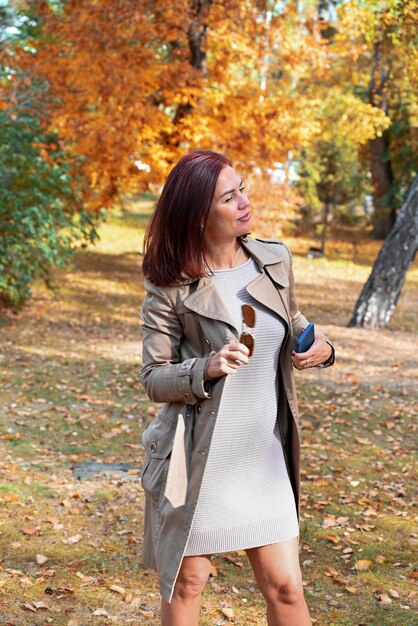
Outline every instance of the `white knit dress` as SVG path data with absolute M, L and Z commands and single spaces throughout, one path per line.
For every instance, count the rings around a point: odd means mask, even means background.
M 255 339 L 255 349 L 248 365 L 242 365 L 235 374 L 227 376 L 225 383 L 201 489 L 184 555 L 189 556 L 225 552 L 271 544 L 298 536 L 298 525 L 295 501 L 286 467 L 280 435 L 276 424 L 278 393 L 277 364 L 285 330 L 278 315 L 252 298 L 245 287 L 261 273 L 254 261 L 250 259 L 238 268 L 214 271 L 213 280 L 237 328 L 241 333 L 242 323 L 241 307 L 243 303 L 251 304 L 256 310 L 255 326 L 251 331 Z

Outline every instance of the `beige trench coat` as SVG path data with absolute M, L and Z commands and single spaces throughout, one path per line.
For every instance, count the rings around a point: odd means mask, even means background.
M 235 327 L 212 281 L 206 277 L 196 280 L 189 280 L 175 287 L 159 288 L 147 281 L 145 285 L 147 293 L 141 313 L 143 321 L 143 360 L 141 380 L 151 400 L 163 404 L 161 412 L 142 434 L 142 442 L 147 452 L 141 480 L 145 494 L 144 564 L 158 571 L 162 596 L 170 602 L 183 556 L 198 498 L 225 381 L 225 377 L 203 384 L 203 372 L 210 351 L 217 351 L 225 344 L 238 339 L 241 330 Z M 299 507 L 299 448 L 297 400 L 290 353 L 295 339 L 308 322 L 298 309 L 295 297 L 291 255 L 284 244 L 276 240 L 248 239 L 243 240 L 243 246 L 256 261 L 262 273 L 246 287 L 252 297 L 278 314 L 284 322 L 287 330 L 279 361 L 279 392 L 278 419 L 283 439 L 289 474 L 298 511 Z M 170 462 L 175 465 L 179 492 L 186 491 L 185 503 L 174 507 L 165 490 Z M 184 418 L 185 430 L 180 434 L 185 453 L 182 457 L 185 471 L 177 471 L 179 461 L 172 452 L 179 414 Z

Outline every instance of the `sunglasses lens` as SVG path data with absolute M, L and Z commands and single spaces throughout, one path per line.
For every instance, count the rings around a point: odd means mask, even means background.
M 243 320 L 246 326 L 253 328 L 255 325 L 255 312 L 254 308 L 250 305 L 246 304 L 242 304 L 242 314 Z
M 249 351 L 249 355 L 247 356 L 251 357 L 253 353 L 254 347 L 254 337 L 249 333 L 242 333 L 240 337 L 240 343 L 241 343 L 247 347 Z

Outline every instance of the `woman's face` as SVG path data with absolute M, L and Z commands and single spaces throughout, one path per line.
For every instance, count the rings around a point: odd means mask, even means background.
M 228 165 L 221 170 L 218 178 L 212 204 L 209 212 L 205 232 L 205 241 L 208 243 L 218 243 L 229 240 L 233 240 L 237 237 L 245 234 L 249 232 L 251 224 L 251 220 L 249 200 L 244 192 L 241 179 L 236 173 L 233 168 Z

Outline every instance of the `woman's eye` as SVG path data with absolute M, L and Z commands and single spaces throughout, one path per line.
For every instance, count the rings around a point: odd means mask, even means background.
M 240 191 L 242 194 L 245 189 L 245 186 L 241 187 L 240 186 Z
M 226 203 L 229 202 L 234 199 L 234 196 L 232 196 L 228 197 L 225 201 Z

